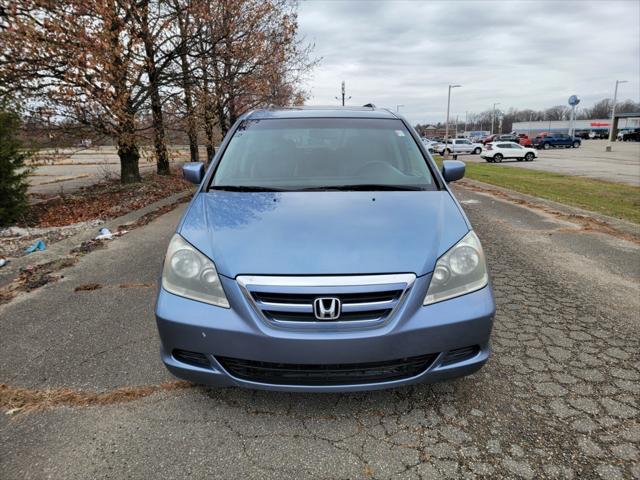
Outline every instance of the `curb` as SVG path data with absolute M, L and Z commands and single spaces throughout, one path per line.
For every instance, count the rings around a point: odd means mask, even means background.
M 22 268 L 32 265 L 48 262 L 59 258 L 68 255 L 70 250 L 83 242 L 94 239 L 97 233 L 94 229 L 87 229 L 53 244 L 44 251 L 39 251 L 13 259 L 0 270 L 0 287 L 4 287 L 13 281 Z M 140 209 L 132 211 L 122 216 L 114 218 L 104 223 L 101 228 L 105 227 L 112 231 L 116 230 L 118 226 L 134 222 L 145 215 L 167 205 L 175 202 L 183 198 L 193 196 L 193 190 L 187 190 L 164 198 L 148 205 Z
M 458 183 L 461 188 L 472 187 L 469 189 L 477 188 L 490 195 L 492 191 L 499 192 L 513 199 L 527 202 L 544 209 L 552 209 L 569 217 L 573 216 L 588 217 L 605 224 L 618 232 L 636 237 L 640 237 L 640 225 L 624 220 L 560 203 L 516 191 L 476 180 L 466 178 Z

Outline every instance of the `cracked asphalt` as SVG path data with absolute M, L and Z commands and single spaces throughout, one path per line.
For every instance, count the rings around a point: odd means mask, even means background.
M 456 192 L 483 242 L 493 279 L 498 309 L 493 333 L 493 356 L 480 372 L 459 380 L 378 392 L 343 394 L 295 394 L 201 387 L 164 391 L 131 402 L 102 406 L 58 406 L 46 410 L 0 416 L 0 475 L 1 479 L 172 478 L 382 479 L 391 478 L 588 478 L 619 479 L 640 478 L 640 246 L 593 231 L 586 231 L 546 213 L 459 188 Z M 153 315 L 154 287 L 121 288 L 120 284 L 156 282 L 163 253 L 182 209 L 178 209 L 82 258 L 77 265 L 61 272 L 65 278 L 0 307 L 0 384 L 38 389 L 63 387 L 104 392 L 122 386 L 152 385 L 172 380 L 159 361 L 157 337 Z M 75 286 L 98 282 L 104 288 L 74 293 Z

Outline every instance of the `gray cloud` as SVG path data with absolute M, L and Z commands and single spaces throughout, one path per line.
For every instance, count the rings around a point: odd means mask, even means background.
M 300 33 L 316 45 L 315 54 L 324 58 L 306 86 L 312 94 L 309 104 L 335 104 L 341 80 L 346 80 L 350 104 L 359 105 L 370 102 L 387 107 L 403 104 L 401 112 L 413 122 L 438 121 L 445 116 L 447 86 L 450 82 L 464 85 L 452 97 L 452 111 L 463 118 L 464 112 L 488 110 L 493 102 L 501 102 L 501 107 L 542 108 L 564 103 L 571 94 L 578 94 L 584 106 L 611 95 L 616 78 L 628 80 L 621 88 L 620 97 L 640 101 L 640 1 L 511 1 L 491 2 L 469 1 L 333 1 L 310 0 L 301 2 L 299 10 Z

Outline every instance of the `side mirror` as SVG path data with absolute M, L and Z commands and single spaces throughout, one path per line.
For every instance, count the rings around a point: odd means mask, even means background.
M 464 177 L 465 169 L 465 165 L 462 161 L 452 160 L 444 160 L 442 168 L 442 174 L 444 179 L 447 183 L 456 181 Z
M 188 162 L 183 165 L 183 177 L 188 181 L 197 185 L 199 185 L 204 177 L 205 170 L 203 162 Z

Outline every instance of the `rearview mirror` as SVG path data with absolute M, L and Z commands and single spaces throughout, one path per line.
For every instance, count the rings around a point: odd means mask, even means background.
M 203 162 L 188 162 L 183 165 L 183 177 L 188 181 L 197 185 L 200 184 L 204 176 L 205 170 Z
M 456 181 L 464 177 L 465 169 L 465 165 L 462 161 L 452 160 L 444 160 L 442 168 L 442 174 L 444 179 L 447 183 L 451 182 Z

